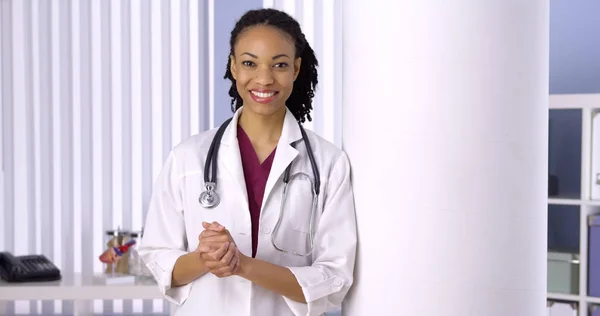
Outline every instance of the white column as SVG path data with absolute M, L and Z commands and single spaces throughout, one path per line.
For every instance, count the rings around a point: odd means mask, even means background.
M 355 284 L 343 308 L 343 315 L 541 316 L 545 314 L 546 281 L 547 163 L 549 1 L 498 0 L 412 1 L 380 1 L 346 0 L 343 4 L 343 146 L 352 163 L 359 234 L 358 257 Z

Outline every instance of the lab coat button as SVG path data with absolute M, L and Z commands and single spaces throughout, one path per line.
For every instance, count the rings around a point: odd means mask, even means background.
M 262 229 L 263 233 L 266 234 L 267 234 L 271 233 L 271 229 L 269 227 L 265 226 L 263 226 Z
M 339 279 L 335 279 L 333 283 L 334 286 L 336 287 L 340 287 L 342 285 L 342 281 Z

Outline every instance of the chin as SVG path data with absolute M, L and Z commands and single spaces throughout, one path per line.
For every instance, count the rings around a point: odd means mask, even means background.
M 258 103 L 251 100 L 246 107 L 246 105 L 243 107 L 249 109 L 249 110 L 254 113 L 259 115 L 270 116 L 275 114 L 285 109 L 285 105 L 269 103 L 268 104 Z

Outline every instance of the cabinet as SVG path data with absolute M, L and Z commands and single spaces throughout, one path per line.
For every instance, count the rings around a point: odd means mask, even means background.
M 594 239 L 595 233 L 591 230 L 594 216 L 600 215 L 600 94 L 577 94 L 575 95 L 551 95 L 549 100 L 548 189 L 548 289 L 547 297 L 549 302 L 572 303 L 577 306 L 579 316 L 598 315 L 598 305 L 600 305 L 600 295 L 594 297 L 594 292 L 589 290 L 600 286 L 593 283 L 598 278 L 592 278 L 594 271 L 591 267 L 590 261 L 600 252 L 600 243 Z

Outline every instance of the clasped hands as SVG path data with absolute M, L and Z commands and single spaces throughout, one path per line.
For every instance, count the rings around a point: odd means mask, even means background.
M 202 222 L 204 230 L 198 237 L 199 242 L 195 251 L 204 262 L 205 266 L 209 272 L 220 278 L 227 277 L 235 274 L 239 271 L 240 265 L 240 260 L 244 255 L 240 252 L 228 230 L 223 226 L 216 222 L 210 223 Z

